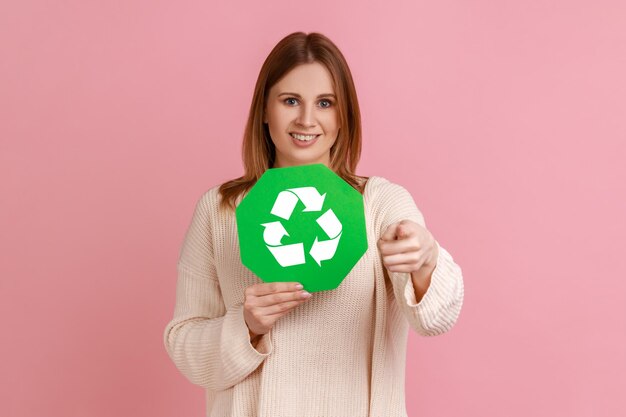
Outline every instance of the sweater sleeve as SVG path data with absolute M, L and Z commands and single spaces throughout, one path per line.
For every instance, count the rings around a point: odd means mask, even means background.
M 271 331 L 261 337 L 255 349 L 250 342 L 249 333 L 243 315 L 243 304 L 239 304 L 227 309 L 223 300 L 213 255 L 212 229 L 209 213 L 217 207 L 213 203 L 210 189 L 198 201 L 190 224 L 184 238 L 177 265 L 176 301 L 173 318 L 167 325 L 163 334 L 163 339 L 167 353 L 180 372 L 192 383 L 216 391 L 225 390 L 235 385 L 255 370 L 272 351 Z
M 452 328 L 458 319 L 464 298 L 464 286 L 461 268 L 455 263 L 451 254 L 436 241 L 439 249 L 437 263 L 432 275 L 430 285 L 418 304 L 416 300 L 415 292 L 410 273 L 389 271 L 383 265 L 383 272 L 390 280 L 393 286 L 395 299 L 404 315 L 413 329 L 422 336 L 435 336 L 446 332 Z M 385 231 L 388 226 L 404 219 L 411 220 L 426 228 L 425 220 L 409 192 L 400 185 L 388 182 L 381 197 L 383 218 L 379 236 Z

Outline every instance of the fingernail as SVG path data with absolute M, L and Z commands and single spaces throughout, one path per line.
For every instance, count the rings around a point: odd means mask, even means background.
M 310 297 L 311 295 L 311 294 L 305 291 L 304 290 L 301 294 L 301 297 L 306 298 Z
M 298 283 L 296 286 L 297 290 L 298 288 L 299 290 L 304 288 L 303 285 Z

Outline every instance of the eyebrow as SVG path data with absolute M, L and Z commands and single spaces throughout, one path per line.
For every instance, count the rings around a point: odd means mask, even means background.
M 291 95 L 299 98 L 303 98 L 299 94 L 290 92 L 282 92 L 284 93 L 281 93 L 277 96 L 287 95 Z M 336 99 L 336 97 L 335 95 L 330 93 L 325 93 L 327 94 L 321 94 L 317 96 L 317 98 L 328 97 L 332 97 Z

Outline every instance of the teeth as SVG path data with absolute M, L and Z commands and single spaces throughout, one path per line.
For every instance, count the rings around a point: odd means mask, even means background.
M 317 135 L 302 135 L 291 133 L 290 134 L 291 136 L 299 140 L 304 141 L 309 141 L 317 137 Z

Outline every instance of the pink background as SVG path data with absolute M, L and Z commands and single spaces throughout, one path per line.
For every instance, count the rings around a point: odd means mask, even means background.
M 465 304 L 456 328 L 441 337 L 424 338 L 410 332 L 406 382 L 408 416 L 626 416 L 626 264 L 624 255 L 626 176 L 626 7 L 622 1 L 408 1 L 366 6 L 361 2 L 314 2 L 86 1 L 5 1 L 0 8 L 0 313 L 2 317 L 0 408 L 1 416 L 201 416 L 204 412 L 204 390 L 186 381 L 166 355 L 161 335 L 173 312 L 178 251 L 197 199 L 207 188 L 241 174 L 240 143 L 254 84 L 263 60 L 277 41 L 294 30 L 326 33 L 343 51 L 353 71 L 363 115 L 364 149 L 359 174 L 383 176 L 408 188 L 425 216 L 428 228 L 462 267 L 465 281 Z

